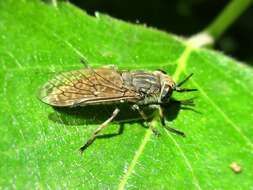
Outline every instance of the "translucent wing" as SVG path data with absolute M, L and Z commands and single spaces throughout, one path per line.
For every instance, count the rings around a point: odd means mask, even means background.
M 51 80 L 46 83 L 41 89 L 39 94 L 39 98 L 44 102 L 50 105 L 55 106 L 63 107 L 70 106 L 84 106 L 90 104 L 112 103 L 113 102 L 122 100 L 127 101 L 131 101 L 133 102 L 138 100 L 138 93 L 128 88 L 124 87 L 123 81 L 121 75 L 117 70 L 106 68 L 101 68 L 99 69 L 85 69 L 73 71 L 66 72 L 56 76 Z

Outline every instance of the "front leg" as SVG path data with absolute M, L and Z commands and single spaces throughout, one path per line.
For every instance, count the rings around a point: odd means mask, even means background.
M 156 136 L 160 136 L 160 132 L 155 128 L 148 122 L 148 118 L 144 112 L 144 111 L 140 109 L 140 107 L 136 104 L 132 106 L 133 111 L 134 110 L 137 110 L 141 116 L 143 120 L 147 122 L 148 124 L 148 126 Z
M 168 126 L 166 126 L 165 121 L 165 119 L 163 109 L 160 105 L 159 107 L 159 114 L 161 123 L 163 127 L 164 127 L 169 131 L 175 133 L 184 137 L 185 137 L 185 133 L 178 130 L 170 127 Z
M 159 115 L 162 126 L 163 126 L 167 125 L 165 123 L 164 110 L 161 106 L 160 104 L 158 108 L 159 112 Z

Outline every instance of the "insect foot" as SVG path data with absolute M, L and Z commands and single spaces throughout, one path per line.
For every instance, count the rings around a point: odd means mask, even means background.
M 156 128 L 152 127 L 151 128 L 152 131 L 156 137 L 160 137 L 162 135 L 160 133 Z

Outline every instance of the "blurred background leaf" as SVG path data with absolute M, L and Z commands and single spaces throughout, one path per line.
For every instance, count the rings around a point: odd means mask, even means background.
M 137 0 L 139 1 L 131 0 L 124 1 L 116 0 L 109 0 L 105 1 L 101 0 L 88 0 L 84 1 L 80 0 L 71 0 L 69 1 L 86 10 L 89 14 L 93 14 L 97 11 L 106 13 L 114 17 L 133 22 L 142 23 L 170 32 L 185 36 L 190 36 L 201 30 L 217 16 L 230 1 L 231 0 L 217 0 L 213 1 L 203 0 L 187 0 L 189 1 L 181 0 L 174 1 L 162 0 L 149 0 L 148 2 L 144 0 Z M 253 38 L 251 37 L 253 32 L 253 25 L 249 22 L 252 18 L 253 7 L 252 6 L 244 12 L 240 17 L 220 38 L 215 45 L 215 48 L 220 50 L 249 64 L 253 64 L 253 55 L 251 50 L 253 49 Z

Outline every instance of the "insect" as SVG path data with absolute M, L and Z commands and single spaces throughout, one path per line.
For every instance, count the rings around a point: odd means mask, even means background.
M 127 103 L 132 109 L 137 110 L 142 118 L 147 121 L 148 119 L 147 115 L 143 111 L 142 107 L 147 106 L 158 108 L 162 125 L 165 126 L 164 116 L 162 106 L 168 103 L 173 92 L 173 91 L 182 92 L 196 91 L 196 89 L 191 89 L 181 88 L 180 86 L 186 82 L 192 75 L 187 76 L 184 80 L 176 84 L 171 77 L 161 70 L 153 71 L 149 71 L 135 70 L 131 71 L 123 70 L 119 70 L 113 67 L 103 67 L 94 69 L 87 64 L 87 61 L 81 60 L 85 67 L 84 69 L 65 72 L 59 74 L 42 86 L 39 95 L 40 100 L 47 104 L 56 107 L 71 107 L 92 105 L 105 104 L 114 104 L 116 108 L 108 119 L 101 124 L 93 133 L 84 145 L 80 149 L 81 153 L 90 145 L 91 145 L 101 131 L 108 126 L 109 123 L 119 114 L 120 109 L 116 106 L 123 103 Z M 174 128 L 166 127 L 167 129 L 180 135 L 184 136 L 184 133 Z M 150 126 L 155 135 L 159 133 L 154 128 Z

